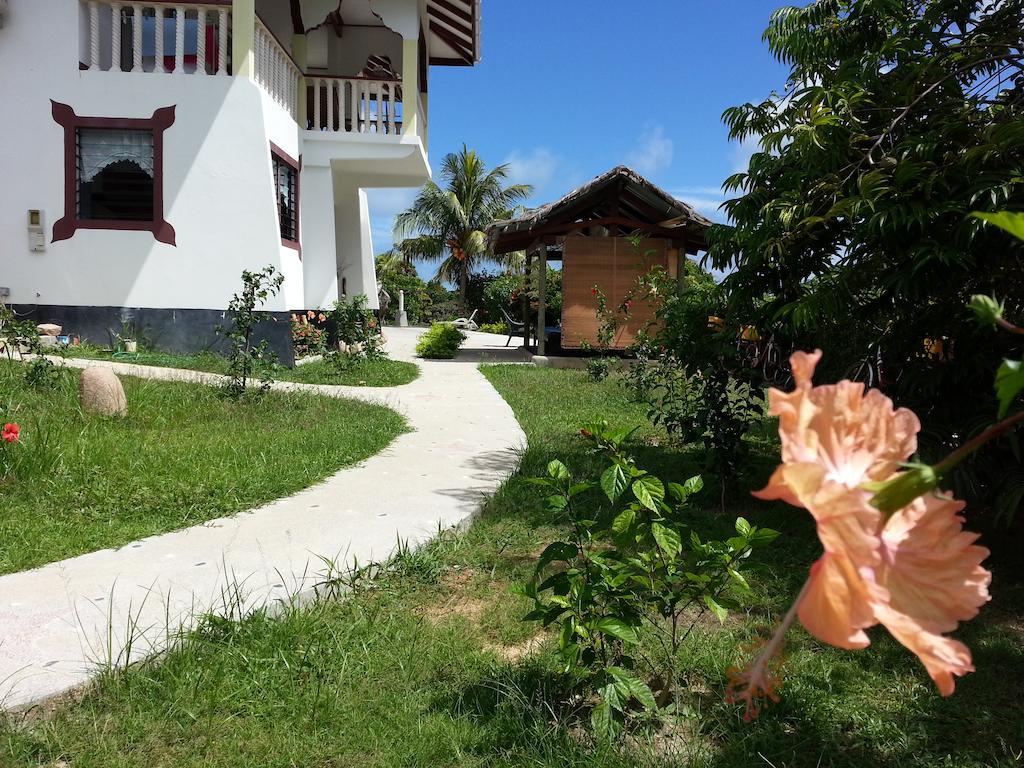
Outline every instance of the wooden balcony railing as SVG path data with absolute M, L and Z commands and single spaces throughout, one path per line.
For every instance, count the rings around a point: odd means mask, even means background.
M 231 24 L 231 0 L 209 0 L 199 3 L 186 3 L 157 0 L 141 3 L 106 0 L 82 0 L 86 10 L 87 33 L 80 59 L 82 67 L 88 70 L 217 75 L 230 75 L 229 31 Z
M 329 132 L 374 134 L 398 136 L 402 133 L 403 111 L 400 82 L 365 78 L 307 75 L 307 105 L 306 126 L 309 130 Z
M 255 25 L 254 50 L 256 82 L 298 122 L 298 100 L 301 71 L 287 50 L 258 16 Z

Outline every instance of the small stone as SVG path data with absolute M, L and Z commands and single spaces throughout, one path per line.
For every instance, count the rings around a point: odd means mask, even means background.
M 127 414 L 127 400 L 122 384 L 116 375 L 107 368 L 92 367 L 85 369 L 82 373 L 80 381 L 80 403 L 83 410 L 108 416 L 123 416 Z
M 37 329 L 38 333 L 43 336 L 51 336 L 55 337 L 60 335 L 62 330 L 62 326 L 54 324 L 38 324 Z

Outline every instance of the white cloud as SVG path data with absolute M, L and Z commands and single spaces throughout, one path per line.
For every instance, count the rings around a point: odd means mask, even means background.
M 367 194 L 374 250 L 379 254 L 391 248 L 392 244 L 392 234 L 395 216 L 402 211 L 409 207 L 417 195 L 419 188 L 390 188 L 386 189 L 366 189 Z
M 691 205 L 700 213 L 714 221 L 725 222 L 726 217 L 723 211 L 719 210 L 719 207 L 726 197 L 721 188 L 712 186 L 688 186 L 674 189 L 669 192 L 678 199 Z
M 731 157 L 732 173 L 747 172 L 751 157 L 754 153 L 760 151 L 760 136 L 750 136 L 738 142 L 732 142 Z
M 666 137 L 663 126 L 655 125 L 646 129 L 640 137 L 639 145 L 627 155 L 627 164 L 642 174 L 652 174 L 665 169 L 671 164 L 674 152 L 674 145 L 672 139 Z
M 509 166 L 509 182 L 515 184 L 529 184 L 533 186 L 535 193 L 539 193 L 547 187 L 554 178 L 560 166 L 560 160 L 552 151 L 544 147 L 539 147 L 526 152 L 519 150 L 514 150 L 503 162 Z

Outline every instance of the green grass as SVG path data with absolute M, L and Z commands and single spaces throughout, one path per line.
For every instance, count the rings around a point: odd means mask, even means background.
M 292 368 L 277 366 L 273 369 L 272 376 L 275 380 L 304 383 L 346 386 L 387 387 L 408 384 L 419 376 L 419 368 L 412 363 L 387 359 L 374 360 L 360 360 L 343 369 L 324 361 L 316 361 Z M 111 360 L 141 365 L 194 370 L 222 374 L 227 373 L 227 359 L 210 351 L 193 354 L 177 354 L 148 351 L 112 354 L 94 346 L 83 345 L 66 348 L 66 356 L 75 358 Z
M 359 581 L 347 600 L 289 609 L 279 620 L 257 614 L 239 623 L 211 621 L 162 660 L 104 678 L 77 704 L 59 708 L 52 717 L 0 725 L 0 765 L 53 766 L 59 759 L 76 768 L 116 766 L 459 766 L 575 766 L 593 768 L 696 766 L 703 768 L 862 766 L 1012 766 L 1024 742 L 1024 711 L 1018 699 L 1024 677 L 1021 621 L 1024 591 L 1009 573 L 997 573 L 994 604 L 959 634 L 973 649 L 978 672 L 960 681 L 954 698 L 941 699 L 914 658 L 882 633 L 873 632 L 871 649 L 854 653 L 824 647 L 799 630 L 792 633 L 782 702 L 748 725 L 722 699 L 725 669 L 740 659 L 737 649 L 787 606 L 818 550 L 812 525 L 800 510 L 752 502 L 746 494 L 770 469 L 770 456 L 753 464 L 729 497 L 730 515 L 722 516 L 713 497 L 696 516 L 702 531 L 726 530 L 737 512 L 782 531 L 745 611 L 723 625 L 702 624 L 681 654 L 689 714 L 658 732 L 637 733 L 613 749 L 594 746 L 566 701 L 551 638 L 542 636 L 539 653 L 515 658 L 537 629 L 518 620 L 527 607 L 507 587 L 529 575 L 537 553 L 558 530 L 544 514 L 540 489 L 524 481 L 557 455 L 578 473 L 597 466 L 575 435 L 581 423 L 606 418 L 615 426 L 645 424 L 644 411 L 613 381 L 591 384 L 583 372 L 539 369 L 526 366 L 487 366 L 483 371 L 514 408 L 529 438 L 522 469 L 486 505 L 482 517 L 466 534 L 447 534 L 423 550 L 399 557 L 392 572 L 373 585 Z M 666 447 L 664 435 L 647 425 L 638 432 L 632 445 L 642 464 L 669 479 L 685 478 L 700 466 L 700 454 L 692 448 Z
M 406 428 L 402 417 L 384 407 L 305 393 L 269 393 L 259 402 L 231 403 L 210 386 L 122 377 L 130 409 L 125 419 L 110 419 L 83 413 L 78 406 L 78 371 L 64 370 L 55 389 L 35 390 L 24 383 L 22 365 L 0 362 L 0 421 L 16 421 L 22 425 L 22 443 L 4 447 L 23 462 L 15 482 L 0 482 L 0 572 L 15 571 L 236 513 L 301 490 L 344 467 L 377 453 Z

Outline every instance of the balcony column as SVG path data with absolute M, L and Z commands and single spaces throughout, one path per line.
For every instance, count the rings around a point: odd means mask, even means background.
M 402 90 L 403 94 L 403 135 L 412 136 L 418 134 L 418 127 L 419 113 L 418 102 L 420 90 L 418 57 L 419 53 L 418 42 L 418 38 L 403 38 Z
M 253 48 L 255 32 L 255 0 L 233 0 L 232 9 L 232 66 L 234 75 L 254 79 L 255 75 L 255 61 L 253 53 Z
M 309 309 L 329 309 L 338 298 L 340 289 L 334 182 L 330 165 L 305 164 L 301 171 L 301 185 L 302 201 L 300 206 L 302 250 L 302 267 L 305 307 Z

